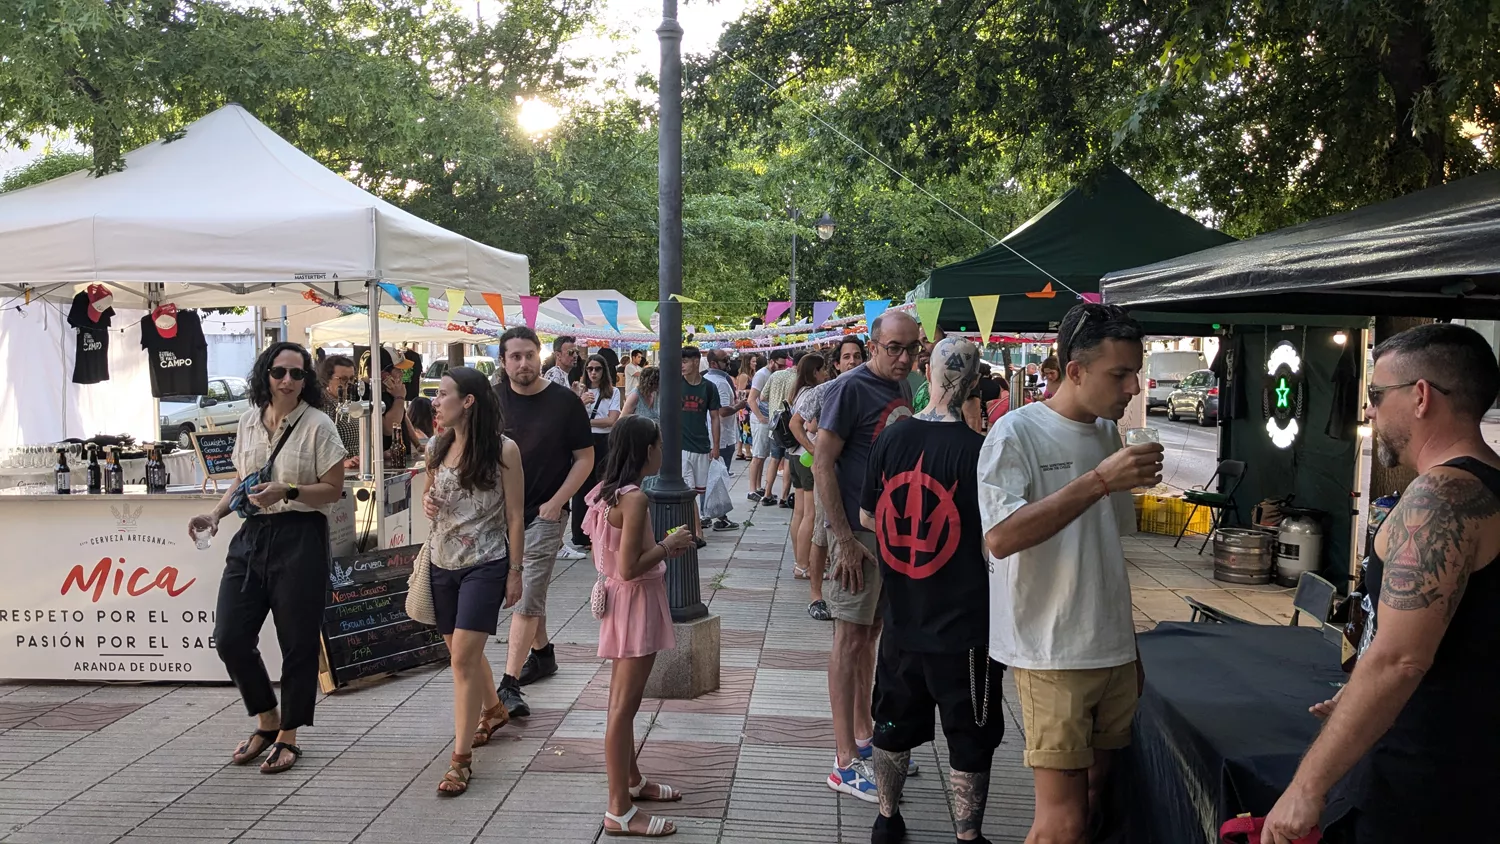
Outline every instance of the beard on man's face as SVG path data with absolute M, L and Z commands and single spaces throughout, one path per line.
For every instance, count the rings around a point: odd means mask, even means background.
M 1409 432 L 1392 431 L 1386 432 L 1377 429 L 1376 456 L 1381 465 L 1387 468 L 1395 468 L 1401 464 L 1402 453 L 1408 444 L 1410 439 Z

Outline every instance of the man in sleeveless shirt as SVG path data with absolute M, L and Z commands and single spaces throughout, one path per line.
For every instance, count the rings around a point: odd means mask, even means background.
M 1311 709 L 1327 721 L 1266 823 L 1261 844 L 1285 844 L 1308 834 L 1320 822 L 1334 844 L 1494 841 L 1497 835 L 1491 807 L 1500 791 L 1500 729 L 1494 725 L 1494 706 L 1500 692 L 1500 565 L 1500 456 L 1485 442 L 1479 423 L 1500 392 L 1500 366 L 1486 340 L 1468 327 L 1435 323 L 1392 336 L 1375 349 L 1367 412 L 1377 433 L 1378 457 L 1385 466 L 1406 466 L 1419 473 L 1378 532 L 1364 575 L 1372 600 L 1374 630 L 1346 687 L 1332 700 Z

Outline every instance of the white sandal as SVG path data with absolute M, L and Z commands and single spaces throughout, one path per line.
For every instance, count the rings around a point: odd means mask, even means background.
M 637 832 L 629 830 L 629 824 L 639 811 L 639 806 L 632 806 L 631 810 L 622 816 L 617 816 L 607 811 L 604 814 L 606 820 L 616 823 L 621 827 L 617 830 L 604 826 L 603 831 L 606 836 L 617 837 L 663 837 L 675 834 L 676 830 L 675 826 L 671 826 L 670 822 L 659 816 L 652 816 L 645 832 Z
M 641 783 L 628 789 L 633 800 L 644 802 L 676 802 L 681 800 L 683 796 L 682 792 L 676 790 L 671 786 L 661 783 L 653 783 L 643 777 Z M 653 785 L 657 788 L 657 796 L 646 796 L 642 793 L 648 784 Z

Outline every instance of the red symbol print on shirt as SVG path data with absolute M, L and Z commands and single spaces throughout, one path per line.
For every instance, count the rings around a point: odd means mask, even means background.
M 914 468 L 887 479 L 876 509 L 877 536 L 885 562 L 895 571 L 913 579 L 924 579 L 938 573 L 954 555 L 960 543 L 960 519 L 954 496 L 957 486 L 947 488 L 924 472 L 921 457 Z M 929 493 L 935 499 L 928 514 L 924 516 Z M 903 499 L 898 503 L 898 492 Z
M 883 430 L 890 425 L 914 415 L 909 401 L 902 397 L 898 397 L 887 404 L 881 411 L 871 438 L 871 444 L 875 441 Z

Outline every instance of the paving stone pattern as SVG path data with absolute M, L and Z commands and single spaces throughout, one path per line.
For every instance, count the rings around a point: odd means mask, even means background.
M 306 754 L 294 770 L 274 777 L 227 764 L 228 753 L 252 728 L 232 687 L 0 683 L 0 840 L 3 844 L 260 841 L 458 844 L 574 844 L 598 840 L 606 789 L 602 743 L 610 667 L 596 657 L 597 623 L 586 610 L 594 568 L 586 561 L 559 562 L 549 604 L 561 673 L 526 690 L 533 715 L 505 727 L 488 747 L 477 749 L 471 790 L 459 799 L 440 799 L 435 792 L 451 751 L 451 675 L 444 666 L 413 671 L 320 699 L 316 725 L 301 733 Z M 792 578 L 792 553 L 786 537 L 791 510 L 754 508 L 746 502 L 746 463 L 736 464 L 736 518 L 749 522 L 740 532 L 714 534 L 700 556 L 703 597 L 722 620 L 722 686 L 696 701 L 646 700 L 636 724 L 641 768 L 687 793 L 683 803 L 655 807 L 678 822 L 677 844 L 867 842 L 876 807 L 826 788 L 834 750 L 825 675 L 832 626 L 807 617 L 808 585 Z M 1137 627 L 1188 617 L 1179 595 L 1192 596 L 1255 621 L 1284 624 L 1290 619 L 1290 594 L 1270 587 L 1223 587 L 1211 579 L 1211 562 L 1156 537 L 1128 539 Z M 1031 779 L 1020 760 L 1022 744 L 1013 682 L 1006 676 L 1004 706 L 1008 737 L 996 756 L 985 834 L 993 842 L 1023 842 L 1032 816 Z M 913 844 L 954 841 L 944 739 L 914 753 L 923 773 L 910 781 L 903 807 Z M 503 665 L 505 645 L 497 640 L 487 649 L 494 665 Z

